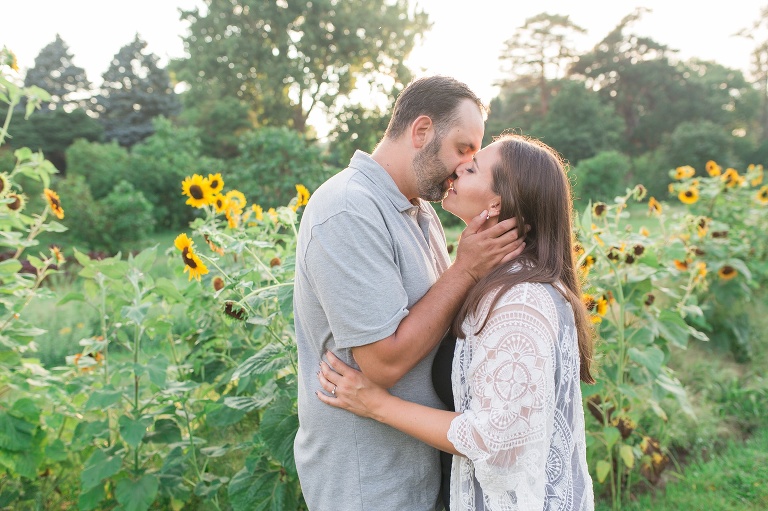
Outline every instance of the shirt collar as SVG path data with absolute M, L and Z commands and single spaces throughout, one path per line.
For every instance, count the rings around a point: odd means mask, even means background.
M 401 192 L 388 172 L 380 165 L 367 153 L 357 150 L 351 159 L 349 166 L 359 171 L 367 178 L 389 199 L 397 210 L 402 213 L 420 206 L 411 203 Z

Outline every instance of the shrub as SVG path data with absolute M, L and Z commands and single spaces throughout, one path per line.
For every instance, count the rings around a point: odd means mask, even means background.
M 67 176 L 81 176 L 85 181 L 90 189 L 90 193 L 93 199 L 101 199 L 110 193 L 116 183 L 128 175 L 130 161 L 129 152 L 115 141 L 108 143 L 97 143 L 81 139 L 76 141 L 66 150 Z
M 573 192 L 577 202 L 584 203 L 590 200 L 595 201 L 608 201 L 623 193 L 625 189 L 626 177 L 630 169 L 630 161 L 627 156 L 615 151 L 607 151 L 582 161 L 569 172 L 573 183 Z
M 108 252 L 115 253 L 122 250 L 134 250 L 140 248 L 143 242 L 149 238 L 153 231 L 155 222 L 152 213 L 153 205 L 130 183 L 124 180 L 116 185 L 110 194 L 100 202 L 101 222 L 103 226 L 102 234 L 104 242 L 104 247 Z

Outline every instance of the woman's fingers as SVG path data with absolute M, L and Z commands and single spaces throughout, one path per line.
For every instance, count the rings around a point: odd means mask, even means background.
M 317 373 L 320 384 L 323 389 L 330 394 L 334 394 L 337 387 L 337 384 L 328 379 L 330 375 L 331 371 L 327 364 L 321 361 L 321 370 Z
M 328 360 L 328 365 L 337 373 L 342 376 L 343 376 L 347 369 L 351 369 L 351 367 L 346 364 L 337 357 L 330 351 L 326 351 L 326 357 Z

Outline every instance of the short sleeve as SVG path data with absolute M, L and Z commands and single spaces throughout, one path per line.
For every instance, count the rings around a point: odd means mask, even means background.
M 402 319 L 408 315 L 408 299 L 396 261 L 392 238 L 380 216 L 346 211 L 333 216 L 323 223 L 313 227 L 305 258 L 308 278 L 325 312 L 337 347 L 348 348 L 369 344 L 385 338 L 394 333 Z
M 545 472 L 551 435 L 554 425 L 555 387 L 554 382 L 554 346 L 557 328 L 549 314 L 539 308 L 540 302 L 533 296 L 536 290 L 524 285 L 526 290 L 521 299 L 508 302 L 501 301 L 490 314 L 487 324 L 472 341 L 475 345 L 468 375 L 468 408 L 452 421 L 447 437 L 458 450 L 471 461 L 490 509 L 542 509 L 544 504 Z M 515 502 L 517 507 L 508 507 Z

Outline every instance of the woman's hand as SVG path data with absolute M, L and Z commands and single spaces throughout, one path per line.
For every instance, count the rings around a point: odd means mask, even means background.
M 392 397 L 386 389 L 377 385 L 371 381 L 361 372 L 352 368 L 340 360 L 329 351 L 325 353 L 328 362 L 320 361 L 321 370 L 317 373 L 321 386 L 328 393 L 316 392 L 317 397 L 326 404 L 349 411 L 359 416 L 382 420 L 377 411 L 387 398 Z

